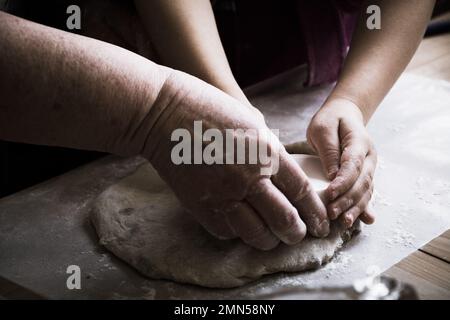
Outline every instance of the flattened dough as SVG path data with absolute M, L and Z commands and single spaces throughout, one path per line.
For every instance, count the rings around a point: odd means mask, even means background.
M 176 197 L 149 164 L 144 164 L 134 174 L 125 178 L 102 193 L 94 202 L 91 218 L 100 239 L 100 243 L 116 255 L 150 278 L 164 279 L 216 288 L 228 288 L 240 286 L 268 274 L 280 272 L 297 272 L 317 268 L 332 258 L 335 253 L 351 236 L 357 227 L 347 231 L 337 223 L 332 225 L 330 235 L 323 240 L 307 236 L 299 245 L 291 246 L 281 244 L 274 250 L 265 252 L 254 249 L 237 240 L 217 240 L 206 232 L 196 221 L 183 211 Z M 302 166 L 310 177 L 318 193 L 327 187 L 321 172 L 320 164 L 315 156 L 294 155 L 298 162 L 302 162 Z

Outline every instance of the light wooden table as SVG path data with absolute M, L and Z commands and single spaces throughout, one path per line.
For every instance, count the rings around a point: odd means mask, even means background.
M 398 263 L 387 270 L 384 274 L 410 284 L 417 289 L 420 299 L 450 299 L 450 229 L 443 234 L 430 242 Z
M 417 290 L 421 299 L 450 299 L 450 230 L 447 231 L 389 269 L 384 274 L 412 284 Z M 435 79 L 445 80 L 450 82 L 450 34 L 447 34 L 429 38 L 423 40 L 413 59 L 406 70 L 409 73 Z M 445 18 L 450 19 L 450 13 L 441 18 Z

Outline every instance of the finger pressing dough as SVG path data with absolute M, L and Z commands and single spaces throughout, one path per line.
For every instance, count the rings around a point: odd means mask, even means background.
M 284 146 L 287 152 L 291 154 L 300 154 L 317 155 L 314 149 L 309 145 L 307 141 L 298 141 L 296 142 L 284 145 Z
M 350 239 L 357 227 L 347 230 L 339 224 L 333 223 L 328 238 L 320 239 L 308 236 L 299 244 L 292 246 L 282 244 L 270 251 L 260 251 L 250 247 L 239 240 L 218 240 L 209 234 L 188 214 L 184 212 L 176 197 L 149 164 L 144 164 L 133 174 L 104 191 L 94 202 L 91 218 L 100 239 L 100 243 L 116 255 L 150 278 L 164 279 L 216 288 L 228 288 L 240 286 L 268 274 L 280 272 L 297 272 L 316 268 L 330 260 L 343 243 Z M 296 159 L 311 179 L 313 185 L 320 194 L 326 187 L 328 183 L 323 176 L 318 158 L 305 155 L 295 155 Z

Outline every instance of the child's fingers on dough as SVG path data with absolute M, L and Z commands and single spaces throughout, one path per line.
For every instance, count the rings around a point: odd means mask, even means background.
M 375 216 L 373 212 L 368 209 L 365 210 L 367 211 L 365 211 L 359 216 L 361 221 L 366 224 L 369 225 L 374 223 L 375 221 Z
M 346 227 L 351 227 L 358 217 L 365 211 L 367 207 L 371 197 L 370 193 L 366 193 L 360 201 L 354 206 L 344 213 L 342 214 L 341 218 L 343 222 Z
M 330 184 L 327 190 L 330 199 L 333 200 L 347 191 L 352 187 L 361 173 L 365 159 L 369 152 L 368 145 L 369 144 L 354 138 L 342 151 L 339 170 L 334 180 Z
M 225 213 L 227 223 L 244 242 L 251 246 L 261 250 L 268 250 L 272 249 L 278 245 L 279 240 L 269 229 L 255 211 L 247 202 L 237 202 L 233 209 Z
M 281 191 L 276 188 L 268 178 L 265 178 L 258 181 L 249 192 L 246 198 L 249 203 L 259 214 L 273 233 L 286 244 L 291 245 L 300 242 L 304 237 L 306 233 L 306 227 L 298 214 L 296 209 L 289 201 Z
M 330 203 L 329 203 L 327 207 L 330 219 L 334 220 L 338 218 L 341 214 L 349 209 L 360 201 L 367 192 L 372 193 L 373 189 L 373 173 L 375 169 L 376 163 L 375 157 L 368 156 L 364 162 L 362 171 L 360 175 L 353 186 L 349 190 L 339 197 Z
M 330 180 L 334 179 L 339 169 L 340 161 L 340 142 L 338 133 L 336 129 L 332 127 L 325 125 L 317 125 L 308 129 L 312 131 L 308 136 L 310 142 L 319 155 L 323 169 L 327 176 Z
M 279 169 L 276 175 L 272 176 L 273 183 L 286 197 L 297 210 L 300 216 L 306 224 L 309 232 L 314 236 L 321 237 L 329 235 L 329 221 L 325 207 L 322 201 L 312 187 L 306 175 L 294 159 L 287 153 L 280 154 Z

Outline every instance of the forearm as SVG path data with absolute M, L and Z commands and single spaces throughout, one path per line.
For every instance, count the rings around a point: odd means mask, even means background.
M 148 1 L 144 0 L 135 0 L 137 9 L 162 62 L 172 68 L 184 71 L 201 79 L 224 91 L 244 103 L 249 103 L 235 80 L 227 60 L 218 32 L 211 5 L 210 0 L 198 0 L 194 1 L 176 0 L 169 1 L 163 0 Z
M 365 10 L 361 14 L 361 18 L 352 41 L 351 47 L 339 80 L 329 99 L 342 99 L 350 100 L 360 108 L 366 123 L 367 123 L 379 104 L 383 99 L 408 64 L 422 39 L 424 31 L 431 15 L 435 0 L 394 1 L 388 0 L 377 0 L 363 5 L 364 10 L 369 4 L 377 4 L 381 9 L 381 30 L 369 30 L 366 26 L 366 17 Z
M 38 144 L 54 145 L 109 152 L 126 155 L 138 154 L 151 130 L 156 99 L 167 76 L 165 69 L 139 56 L 118 47 L 99 41 L 46 27 L 0 12 L 0 139 Z

